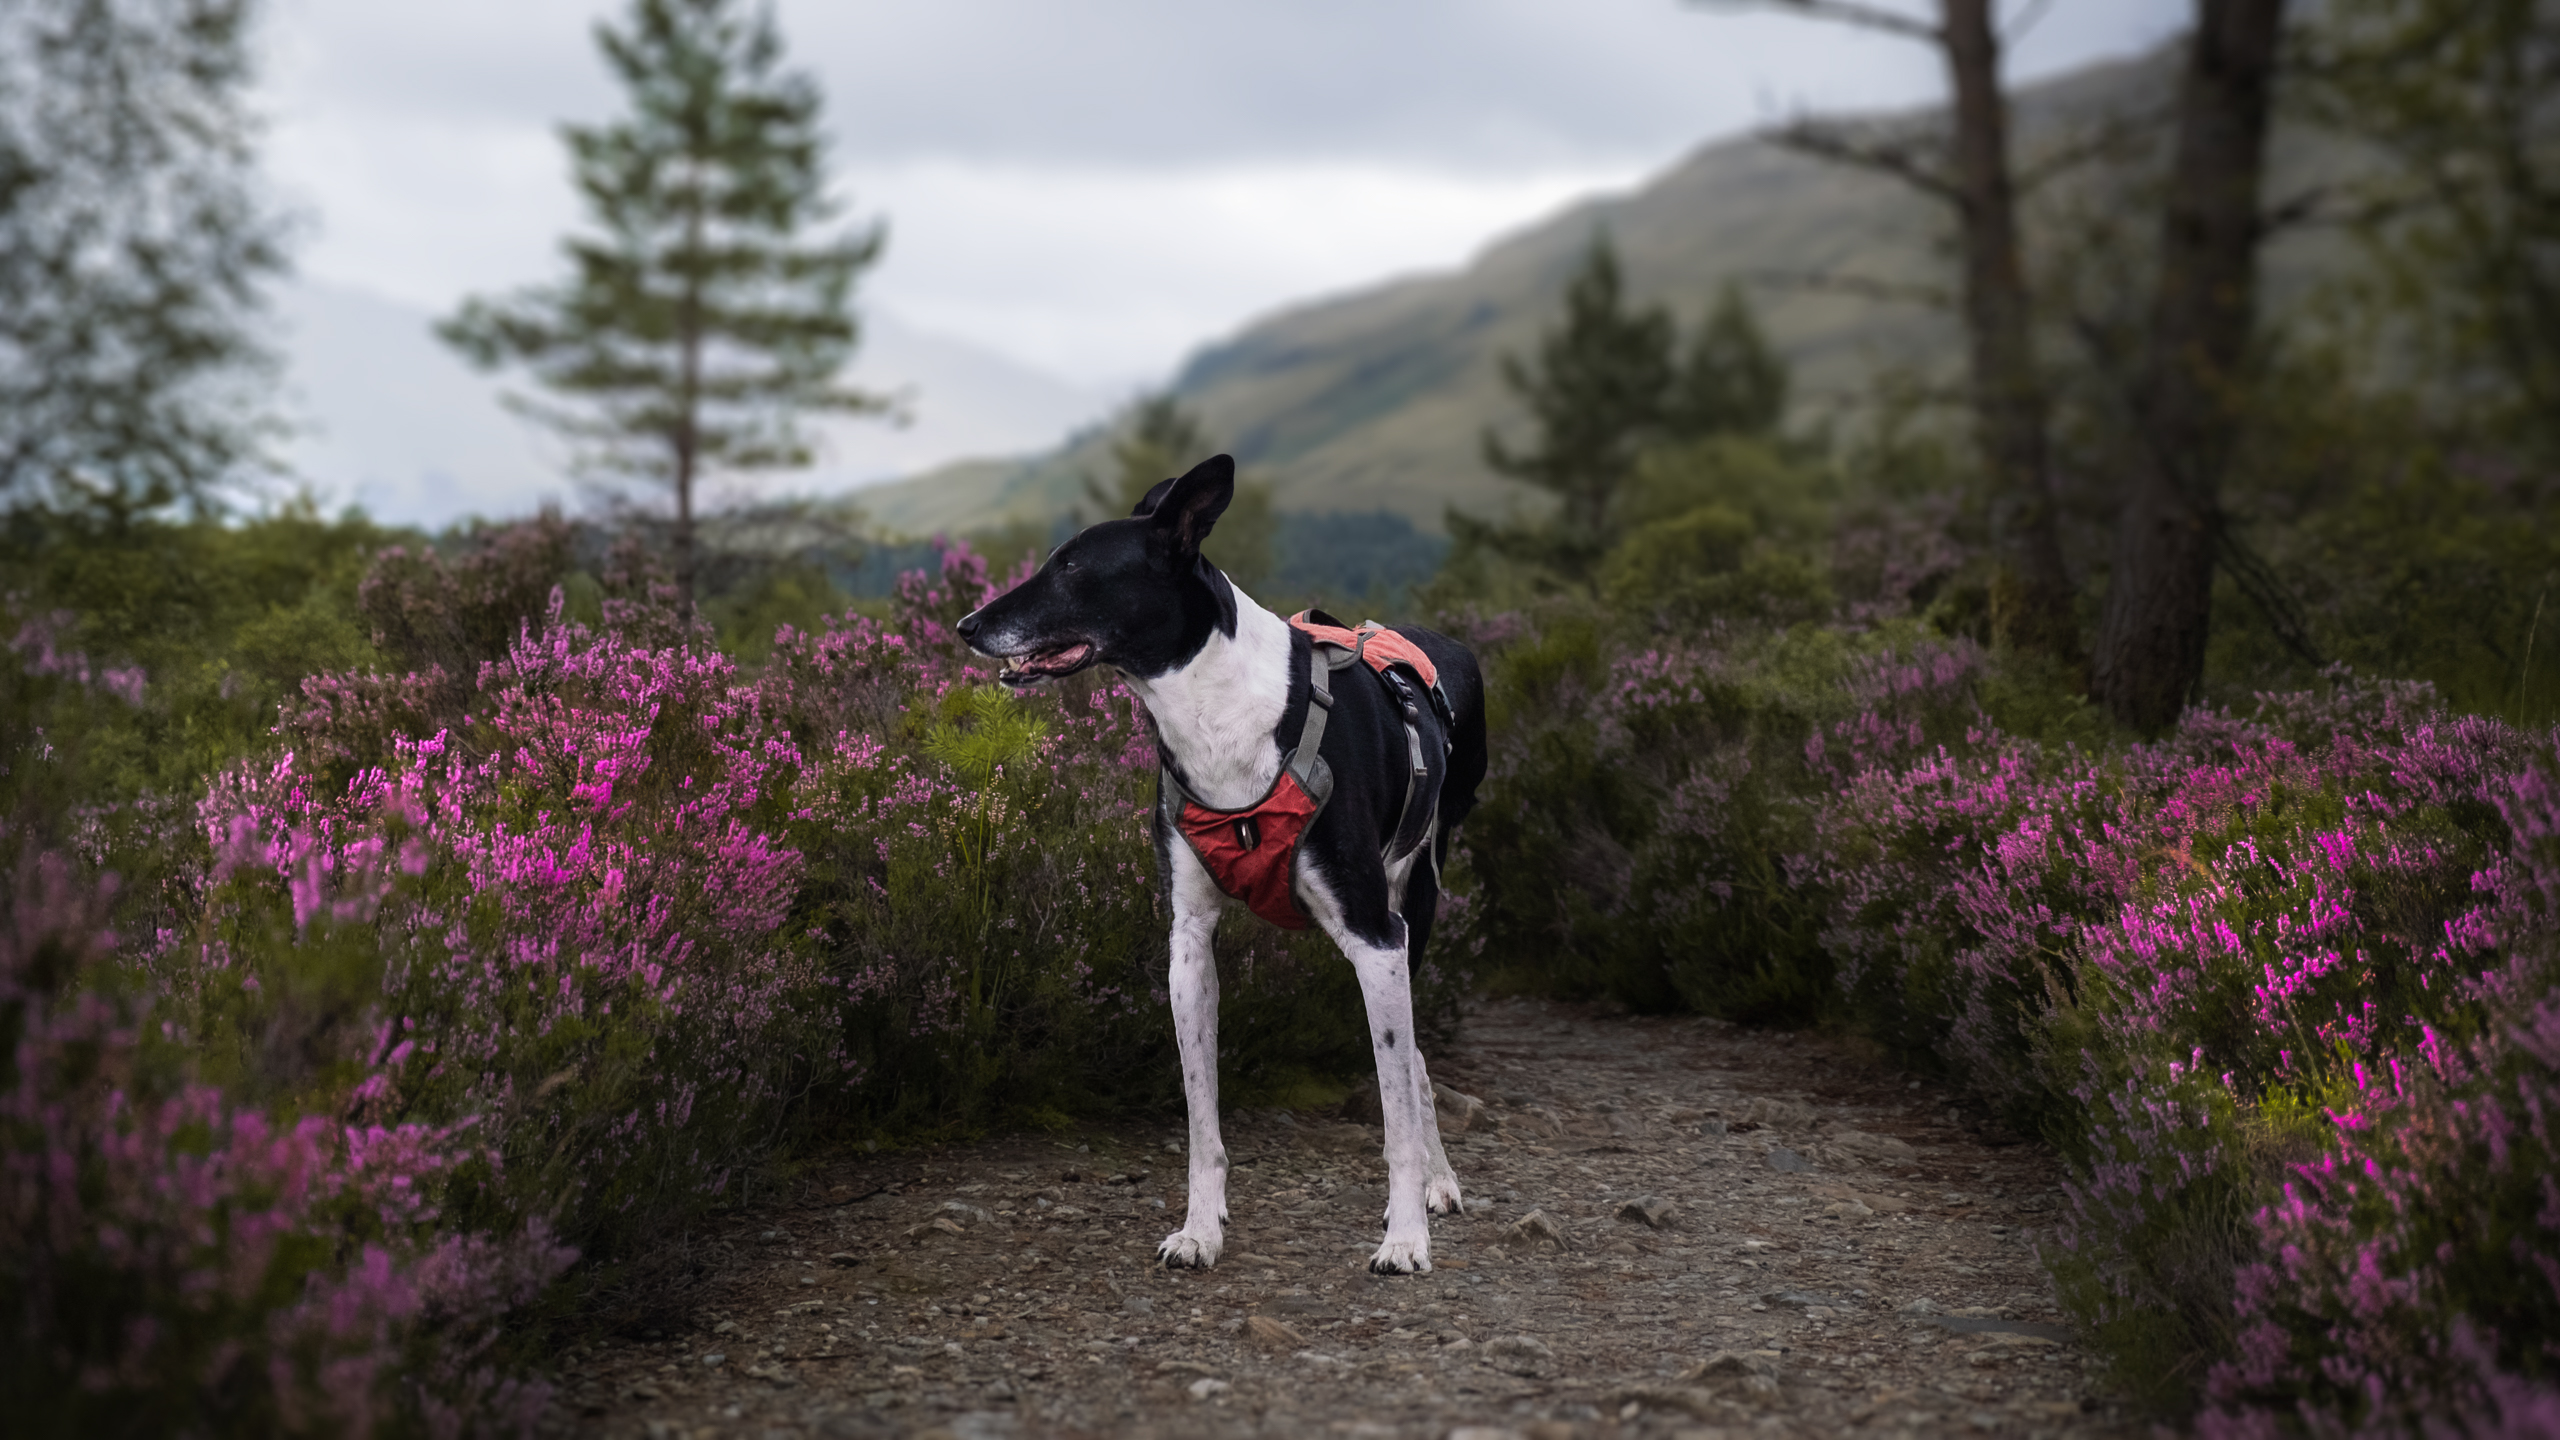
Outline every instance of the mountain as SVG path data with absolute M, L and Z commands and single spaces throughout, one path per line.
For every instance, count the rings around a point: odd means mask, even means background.
M 1489 246 L 1461 271 L 1403 279 L 1276 313 L 1195 354 L 1172 385 L 1240 459 L 1273 484 L 1283 513 L 1394 510 L 1435 531 L 1447 505 L 1489 515 L 1531 500 L 1529 491 L 1488 471 L 1480 457 L 1479 432 L 1490 421 L 1518 425 L 1519 406 L 1499 381 L 1498 357 L 1532 352 L 1594 232 L 1605 227 L 1619 249 L 1634 299 L 1662 303 L 1693 324 L 1729 280 L 1745 285 L 1773 342 L 1794 365 L 1799 420 L 1859 399 L 1882 366 L 1951 376 L 1962 355 L 1961 336 L 1949 311 L 1806 282 L 1814 275 L 1942 291 L 1951 281 L 1943 255 L 1951 225 L 1942 207 L 1895 182 L 1744 137 L 1709 144 L 1632 193 L 1593 198 Z M 1102 469 L 1105 438 L 1094 432 L 1026 461 L 968 461 L 862 494 L 873 518 L 911 535 L 1050 519 L 1074 506 L 1085 469 Z M 2019 91 L 2013 101 L 2019 154 L 2032 157 L 2107 116 L 2146 112 L 2164 122 L 2179 57 L 2169 50 L 2085 69 Z
M 571 492 L 559 444 L 499 405 L 500 382 L 473 371 L 432 335 L 429 312 L 358 288 L 305 278 L 287 286 L 279 297 L 295 433 L 284 454 L 295 475 L 331 501 L 359 503 L 379 518 L 434 527 L 474 514 L 520 514 Z M 875 306 L 865 306 L 865 337 L 849 377 L 855 385 L 906 396 L 914 420 L 902 427 L 870 419 L 821 421 L 818 465 L 766 481 L 765 489 L 824 494 L 945 463 L 953 457 L 1052 445 L 1105 408 L 1109 398 L 959 341 L 917 330 Z

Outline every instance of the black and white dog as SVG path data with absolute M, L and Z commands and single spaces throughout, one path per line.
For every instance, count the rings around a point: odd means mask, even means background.
M 1151 716 L 1167 768 L 1200 804 L 1235 811 L 1274 791 L 1309 716 L 1313 649 L 1309 635 L 1253 602 L 1200 554 L 1202 544 L 1234 495 L 1234 464 L 1222 454 L 1153 489 L 1129 518 L 1096 524 L 1062 544 L 1032 578 L 960 621 L 959 635 L 979 653 L 1007 662 L 999 678 L 1018 688 L 1101 664 L 1117 669 Z M 1389 1180 L 1384 1239 L 1369 1267 L 1387 1275 L 1430 1270 L 1428 1214 L 1458 1212 L 1462 1194 L 1439 1138 L 1432 1085 L 1415 1041 L 1409 970 L 1422 954 L 1438 901 L 1437 861 L 1471 806 L 1487 765 L 1481 677 L 1468 649 L 1427 629 L 1397 629 L 1435 663 L 1447 713 L 1398 701 L 1400 692 L 1355 665 L 1331 683 L 1331 707 L 1317 750 L 1333 776 L 1331 797 L 1302 836 L 1289 877 L 1297 908 L 1325 931 L 1354 966 L 1366 1004 L 1383 1113 Z M 1169 985 L 1189 1109 L 1188 1207 L 1182 1228 L 1163 1239 L 1157 1256 L 1167 1267 L 1211 1267 L 1221 1254 L 1228 1170 L 1217 1111 L 1217 983 L 1211 937 L 1227 895 L 1158 806 L 1155 841 L 1172 902 Z M 1437 783 L 1436 831 L 1398 859 L 1387 859 L 1409 807 L 1428 805 L 1432 795 L 1409 793 L 1426 751 Z

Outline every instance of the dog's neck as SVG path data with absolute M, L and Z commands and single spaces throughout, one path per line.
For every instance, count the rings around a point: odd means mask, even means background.
M 1252 601 L 1239 587 L 1236 591 L 1237 624 L 1232 638 L 1212 628 L 1202 649 L 1188 663 L 1148 679 L 1123 677 L 1148 710 L 1163 745 L 1175 759 L 1185 783 L 1202 802 L 1217 808 L 1240 808 L 1261 799 L 1276 779 L 1284 759 L 1274 734 L 1289 701 L 1292 645 L 1289 623 Z

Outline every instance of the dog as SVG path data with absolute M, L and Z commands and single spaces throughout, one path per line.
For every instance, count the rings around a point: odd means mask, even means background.
M 1414 680 L 1354 662 L 1252 601 L 1200 552 L 1234 493 L 1234 461 L 1220 454 L 1153 488 L 1127 518 L 1096 523 L 1060 545 L 1028 580 L 959 621 L 958 635 L 979 654 L 1003 662 L 998 678 L 1017 690 L 1102 665 L 1116 670 L 1150 716 L 1164 766 L 1153 837 L 1172 906 L 1169 987 L 1188 1109 L 1188 1202 L 1182 1226 L 1161 1241 L 1156 1258 L 1167 1268 L 1213 1267 L 1223 1248 L 1228 1170 L 1218 1114 L 1218 989 L 1211 938 L 1228 896 L 1181 820 L 1246 816 L 1233 827 L 1247 851 L 1263 840 L 1249 809 L 1301 778 L 1320 795 L 1285 867 L 1285 895 L 1258 913 L 1302 912 L 1342 950 L 1361 984 L 1376 1065 L 1389 1178 L 1383 1241 L 1368 1264 L 1379 1275 L 1430 1271 L 1429 1215 L 1458 1213 L 1463 1197 L 1439 1136 L 1433 1090 L 1416 1038 L 1409 977 L 1430 935 L 1449 838 L 1473 806 L 1487 763 L 1482 679 L 1472 654 L 1459 642 L 1415 626 L 1375 632 L 1380 648 L 1420 654 L 1406 670 L 1437 673 L 1427 707 Z

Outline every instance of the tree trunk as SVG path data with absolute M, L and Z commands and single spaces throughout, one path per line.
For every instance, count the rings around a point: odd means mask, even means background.
M 2000 85 L 2000 53 L 1991 0 L 1944 0 L 1942 41 L 1954 98 L 1956 189 L 1964 256 L 1963 300 L 1970 345 L 1977 442 L 1992 489 L 1991 522 L 1998 568 L 1991 601 L 1995 643 L 2072 662 L 2079 654 L 2072 587 L 2062 565 L 2050 476 L 2046 400 L 2035 360 L 2009 164 L 2006 104 Z
M 680 370 L 672 475 L 675 503 L 673 537 L 675 580 L 688 611 L 695 605 L 697 573 L 693 495 L 699 459 L 703 329 L 701 297 L 704 241 L 703 200 L 698 188 L 690 196 L 683 255 L 687 268 L 677 317 Z
M 2092 695 L 2125 724 L 2152 733 L 2173 724 L 2201 682 L 2220 527 L 2219 489 L 2238 431 L 2238 394 L 2253 324 L 2255 263 L 2261 228 L 2259 201 L 2284 0 L 2200 0 L 2180 102 L 2179 128 L 2165 212 L 2157 290 L 2131 407 L 2138 430 L 2092 681 Z

